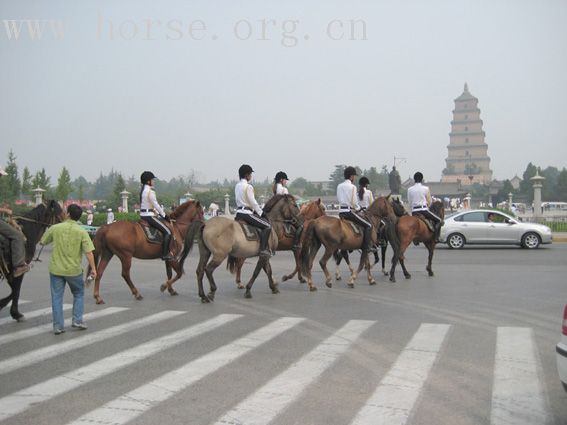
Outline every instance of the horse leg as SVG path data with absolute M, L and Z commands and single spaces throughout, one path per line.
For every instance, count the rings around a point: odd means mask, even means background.
M 342 279 L 342 276 L 340 270 L 340 264 L 343 258 L 348 265 L 349 261 L 348 256 L 348 251 L 338 250 L 337 255 L 333 254 L 335 261 L 336 268 L 335 273 L 335 280 L 338 281 Z
M 269 260 L 266 260 L 263 269 L 267 276 L 268 276 L 269 286 L 272 291 L 273 294 L 277 294 L 280 292 L 278 288 L 278 284 L 273 277 L 271 265 Z
M 296 273 L 298 274 L 298 278 L 301 283 L 305 283 L 305 279 L 303 278 L 301 274 L 299 265 L 300 263 L 300 251 L 301 250 L 297 249 L 294 251 L 293 250 L 295 262 L 295 269 L 289 275 L 285 275 L 282 277 L 282 281 L 284 282 L 294 277 Z
M 24 320 L 24 315 L 19 312 L 19 305 L 18 307 L 19 302 L 20 292 L 24 276 L 20 276 L 20 277 L 13 279 L 12 286 L 11 284 L 12 290 L 12 301 L 10 310 L 10 314 L 13 319 L 19 322 Z
M 235 261 L 237 261 L 236 270 L 236 285 L 238 289 L 243 289 L 244 287 L 241 282 L 241 271 L 245 261 L 245 259 L 240 259 L 240 258 Z
M 123 256 L 119 256 L 122 266 L 122 271 L 121 275 L 126 282 L 136 300 L 142 300 L 143 297 L 135 286 L 131 279 L 130 274 L 130 270 L 131 266 L 132 258 L 131 256 L 121 255 Z
M 196 270 L 197 279 L 198 285 L 198 293 L 200 298 L 203 303 L 207 303 L 211 301 L 205 296 L 203 286 L 203 277 L 205 273 L 205 268 L 208 261 L 211 255 L 210 251 L 204 247 L 200 247 L 200 257 L 198 266 Z
M 429 276 L 432 277 L 434 276 L 434 273 L 432 269 L 432 260 L 434 252 L 435 247 L 435 243 L 434 241 L 430 241 L 426 243 L 425 244 L 428 250 L 428 264 L 426 268 L 427 271 Z
M 388 274 L 387 270 L 385 269 L 385 265 L 386 255 L 387 245 L 383 245 L 385 246 L 381 246 L 381 256 L 382 272 L 386 277 Z
M 411 279 L 411 275 L 408 271 L 405 266 L 405 261 L 404 259 L 400 259 L 399 262 L 402 268 L 404 276 L 407 279 Z
M 264 266 L 264 263 L 268 261 L 266 258 L 260 257 L 259 258 L 253 273 L 249 281 L 246 286 L 245 297 L 249 299 L 252 298 L 251 291 L 251 289 L 260 271 Z M 268 279 L 271 279 L 270 275 L 269 275 Z M 271 284 L 270 287 L 272 287 Z
M 367 255 L 366 259 L 366 263 L 367 277 L 369 284 L 370 285 L 375 285 L 376 283 L 376 282 L 372 275 L 371 270 L 372 266 L 371 266 L 369 257 Z
M 217 287 L 214 280 L 213 275 L 214 270 L 223 262 L 226 256 L 217 255 L 213 255 L 212 259 L 205 268 L 205 272 L 207 276 L 209 282 L 210 290 L 206 297 L 210 301 L 214 301 L 215 294 Z
M 332 276 L 329 272 L 326 265 L 329 259 L 333 254 L 334 250 L 327 248 L 326 249 L 324 254 L 319 261 L 320 266 L 322 269 L 325 275 L 325 283 L 327 287 L 331 288 L 332 286 Z
M 368 253 L 361 253 L 361 255 L 359 265 L 356 271 L 352 272 L 351 277 L 348 282 L 348 287 L 352 288 L 354 287 L 354 283 L 356 280 L 359 274 L 365 266 L 368 261 Z
M 100 282 L 104 272 L 107 266 L 113 255 L 111 252 L 107 251 L 102 253 L 100 257 L 100 261 L 97 267 L 97 274 L 96 278 L 93 292 L 93 296 L 95 299 L 96 304 L 105 304 L 104 300 L 100 296 Z
M 160 291 L 163 292 L 167 289 L 170 295 L 174 296 L 179 294 L 170 286 L 179 278 L 177 276 L 176 279 L 172 280 L 172 267 L 169 261 L 165 262 L 167 281 L 160 286 Z

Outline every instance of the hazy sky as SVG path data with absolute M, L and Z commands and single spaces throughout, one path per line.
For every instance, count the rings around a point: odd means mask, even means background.
M 240 164 L 251 163 L 259 180 L 285 169 L 291 178 L 302 176 L 312 180 L 325 180 L 337 163 L 391 168 L 394 156 L 406 158 L 398 167 L 404 179 L 419 168 L 429 181 L 439 180 L 445 164 L 454 99 L 462 93 L 465 80 L 479 101 L 494 178 L 503 179 L 522 173 L 529 161 L 542 166 L 567 167 L 567 0 L 470 1 L 296 0 L 198 0 L 42 1 L 0 0 L 0 162 L 5 163 L 10 147 L 15 151 L 21 168 L 26 165 L 34 172 L 44 166 L 55 182 L 62 166 L 67 166 L 73 178 L 82 175 L 91 180 L 113 168 L 129 176 L 147 169 L 166 179 L 195 170 L 202 181 L 236 177 Z M 29 27 L 22 19 L 42 19 L 42 40 L 31 41 Z M 64 34 L 54 35 L 59 21 L 64 24 Z M 13 30 L 21 25 L 18 40 Z

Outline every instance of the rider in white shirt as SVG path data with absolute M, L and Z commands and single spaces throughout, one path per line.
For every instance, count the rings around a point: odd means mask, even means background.
M 274 181 L 273 191 L 274 195 L 285 195 L 289 194 L 288 190 L 286 186 L 289 179 L 286 173 L 282 171 L 279 171 L 276 175 Z
M 371 236 L 372 224 L 357 214 L 361 209 L 358 200 L 356 187 L 353 183 L 356 176 L 356 169 L 351 166 L 345 168 L 344 173 L 345 181 L 337 186 L 337 198 L 339 205 L 339 217 L 353 222 L 362 226 L 364 231 L 362 247 L 362 251 L 363 255 L 372 250 L 371 246 L 372 242 Z
M 260 256 L 271 256 L 271 252 L 268 248 L 269 238 L 271 231 L 271 226 L 268 220 L 262 217 L 263 212 L 255 198 L 253 186 L 249 183 L 252 178 L 253 169 L 250 165 L 244 164 L 239 169 L 239 174 L 240 180 L 235 187 L 235 195 L 237 210 L 235 219 L 244 221 L 249 224 L 261 229 L 260 238 Z
M 161 219 L 168 220 L 170 219 L 158 202 L 154 188 L 154 181 L 157 177 L 150 171 L 144 171 L 140 178 L 142 187 L 140 194 L 140 218 L 145 221 L 151 226 L 159 230 L 163 234 L 164 238 L 162 246 L 162 260 L 167 261 L 173 258 L 169 252 L 169 248 L 171 237 L 171 232 L 165 224 L 156 217 L 156 212 Z
M 370 183 L 368 178 L 363 176 L 359 180 L 358 196 L 358 200 L 359 204 L 362 209 L 367 209 L 371 205 L 374 200 L 372 192 L 368 188 Z
M 425 217 L 432 220 L 434 224 L 434 232 L 436 240 L 438 240 L 442 219 L 428 209 L 432 203 L 432 199 L 429 187 L 422 184 L 423 180 L 423 174 L 417 171 L 414 175 L 414 180 L 415 184 L 408 189 L 408 202 L 411 209 L 412 215 L 417 214 L 421 214 Z

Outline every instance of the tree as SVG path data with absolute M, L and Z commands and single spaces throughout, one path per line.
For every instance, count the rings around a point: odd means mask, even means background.
M 37 188 L 37 187 L 41 188 L 45 190 L 49 190 L 51 188 L 50 179 L 51 178 L 46 175 L 46 172 L 44 168 L 42 168 L 41 171 L 36 172 L 35 176 L 32 180 L 32 184 L 33 188 Z
M 503 185 L 499 190 L 496 195 L 496 203 L 502 202 L 508 200 L 508 194 L 510 193 L 514 194 L 516 192 L 515 191 L 510 181 L 508 179 L 503 182 Z
M 21 191 L 22 195 L 29 195 L 31 194 L 32 184 L 32 176 L 30 171 L 26 165 L 23 170 L 22 176 L 21 187 Z
M 523 174 L 522 180 L 520 184 L 519 192 L 527 197 L 529 203 L 533 202 L 533 186 L 530 178 L 536 175 L 538 168 L 530 162 L 527 167 Z
M 57 200 L 64 201 L 68 199 L 70 193 L 74 190 L 71 184 L 71 180 L 69 172 L 65 167 L 63 167 L 59 176 L 57 186 L 55 190 L 55 195 Z
M 557 197 L 558 197 L 557 201 L 567 201 L 567 171 L 564 167 L 560 173 L 559 173 L 557 181 Z
M 125 190 L 126 186 L 125 180 L 120 173 L 117 173 L 115 177 L 112 191 L 110 195 L 107 199 L 107 203 L 113 208 L 115 208 L 122 205 L 121 197 L 120 193 Z
M 335 191 L 337 186 L 345 180 L 344 177 L 344 171 L 347 166 L 343 164 L 339 164 L 341 165 L 335 165 L 335 169 L 334 170 L 330 175 L 329 180 L 332 182 L 331 187 L 333 191 Z M 360 167 L 358 166 L 354 166 L 357 172 L 357 176 L 361 176 L 362 175 L 362 171 Z
M 16 157 L 12 150 L 10 150 L 8 155 L 8 159 L 7 166 L 4 168 L 8 175 L 1 178 L 0 181 L 0 197 L 2 200 L 13 201 L 19 196 L 21 188 L 21 183 L 18 174 L 18 168 L 16 162 Z

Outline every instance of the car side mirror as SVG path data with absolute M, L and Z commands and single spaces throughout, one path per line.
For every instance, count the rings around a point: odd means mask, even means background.
M 507 219 L 504 221 L 508 224 L 516 224 L 515 221 L 509 220 L 511 219 Z

